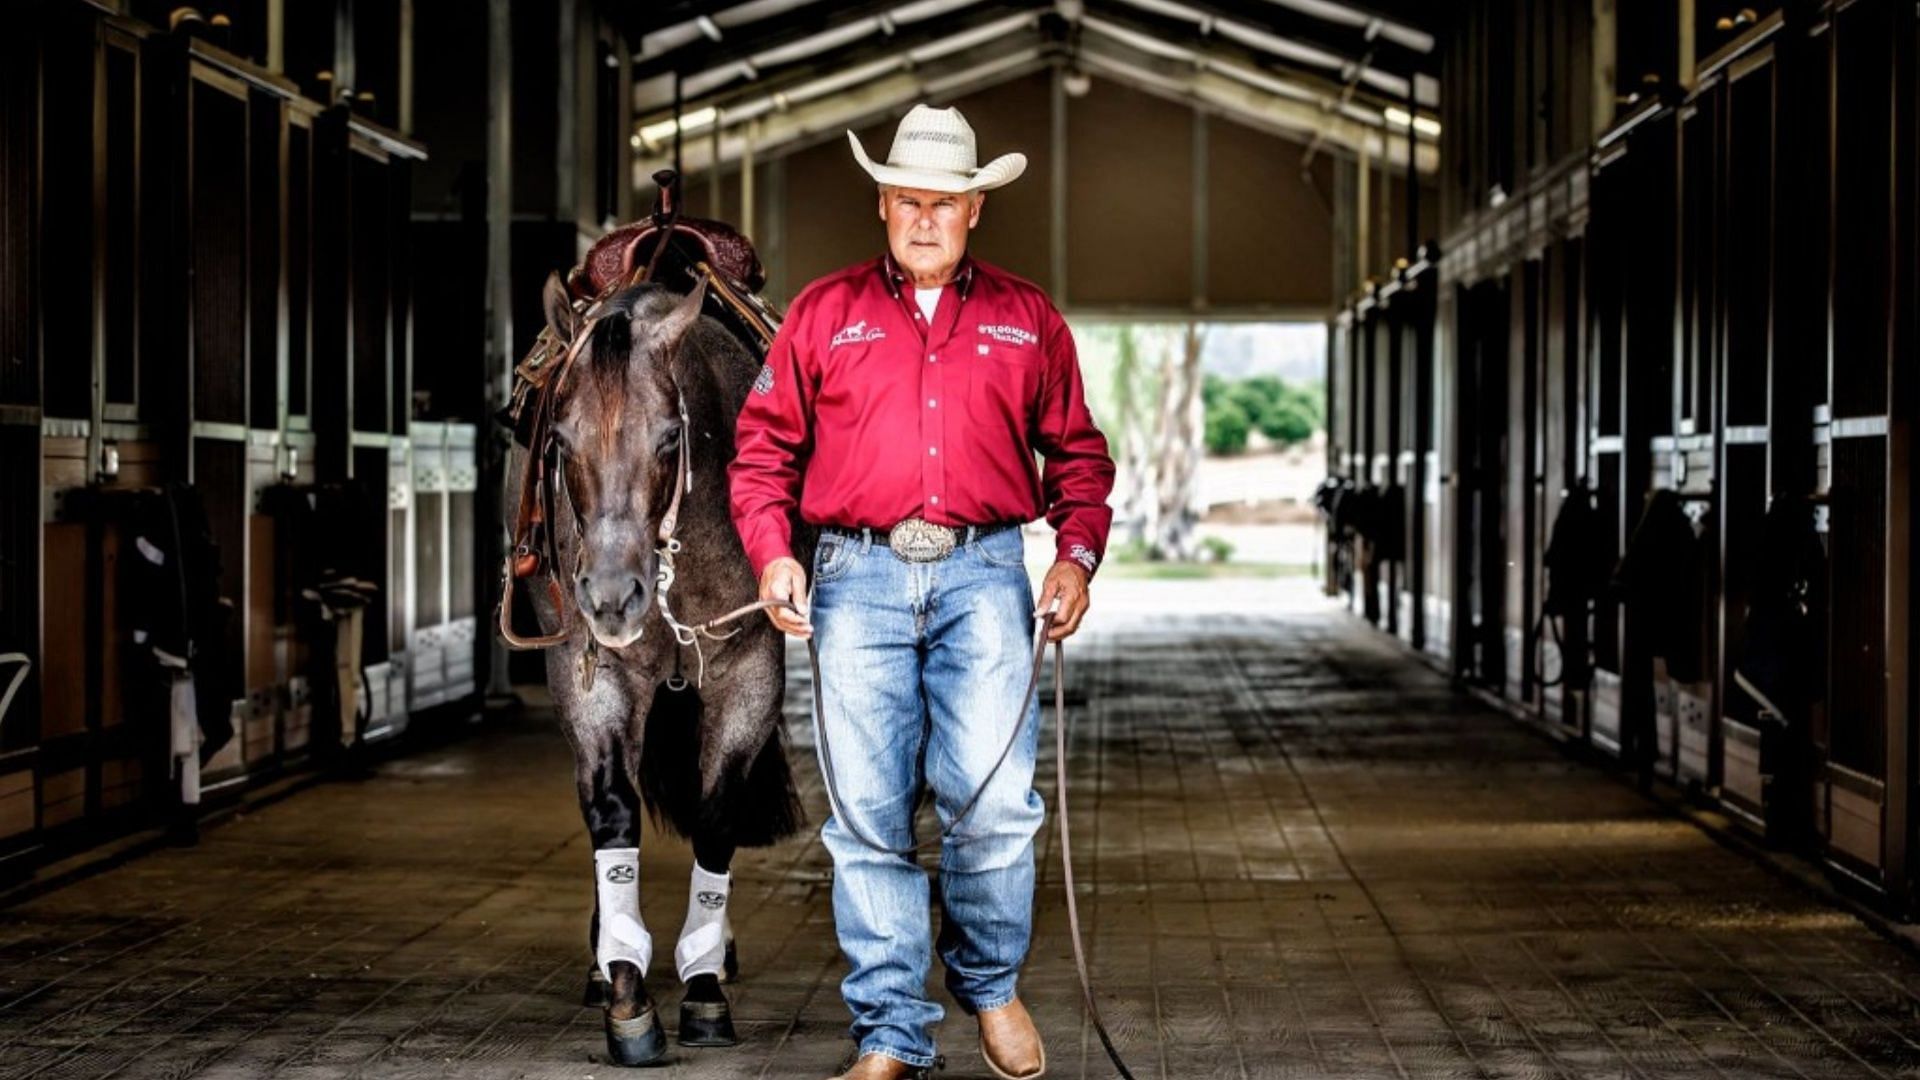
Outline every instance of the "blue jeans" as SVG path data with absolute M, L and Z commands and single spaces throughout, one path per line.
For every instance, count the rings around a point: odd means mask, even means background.
M 813 563 L 810 614 L 821 666 L 824 719 L 843 810 L 866 837 L 886 847 L 905 848 L 915 841 L 912 820 L 924 782 L 931 787 L 938 819 L 945 828 L 992 769 L 1018 722 L 1021 734 L 990 785 L 939 854 L 942 930 L 937 943 L 949 993 L 968 1014 L 1011 1002 L 1030 939 L 1034 882 L 1034 836 L 1044 819 L 1044 803 L 1032 786 L 1039 718 L 1038 700 L 1021 701 L 1031 670 L 1034 592 L 1024 564 L 1021 530 L 1008 529 L 965 541 L 942 561 L 906 563 L 881 541 L 823 530 Z M 839 943 L 851 967 L 841 987 L 852 1016 L 850 1031 L 862 1054 L 878 1052 L 919 1067 L 932 1064 L 935 1050 L 929 1029 L 944 1013 L 924 992 L 932 953 L 929 877 L 912 858 L 879 853 L 860 843 L 836 813 L 823 825 L 822 838 L 834 861 L 833 904 Z

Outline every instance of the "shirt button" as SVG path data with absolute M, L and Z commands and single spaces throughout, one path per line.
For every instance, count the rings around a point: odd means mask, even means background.
M 936 495 L 931 497 L 930 501 L 934 504 L 938 504 L 940 500 L 938 496 Z
M 933 447 L 929 447 L 929 455 L 937 455 L 937 448 Z
M 929 362 L 936 362 L 936 354 L 929 354 L 927 358 Z
M 936 407 L 937 404 L 935 399 L 928 399 L 928 407 Z

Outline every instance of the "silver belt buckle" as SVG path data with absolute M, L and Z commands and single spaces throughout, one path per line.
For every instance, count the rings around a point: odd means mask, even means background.
M 898 557 L 907 562 L 929 562 L 944 559 L 952 552 L 956 544 L 956 533 L 952 529 L 916 517 L 904 520 L 892 527 L 889 534 L 889 546 Z

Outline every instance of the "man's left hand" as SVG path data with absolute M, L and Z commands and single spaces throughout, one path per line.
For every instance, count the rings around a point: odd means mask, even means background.
M 1047 635 L 1047 641 L 1061 641 L 1075 633 L 1089 605 L 1089 574 L 1075 562 L 1062 560 L 1054 563 L 1045 576 L 1035 614 L 1045 612 L 1057 596 L 1059 604 L 1055 619 Z

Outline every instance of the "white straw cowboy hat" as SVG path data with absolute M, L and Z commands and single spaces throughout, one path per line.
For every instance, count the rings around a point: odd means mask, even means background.
M 879 183 L 902 187 L 956 193 L 997 188 L 1021 176 L 1026 166 L 1026 155 L 1018 153 L 1003 154 L 982 167 L 977 164 L 975 132 L 956 108 L 935 109 L 922 104 L 914 106 L 899 123 L 885 164 L 875 164 L 867 154 L 858 137 L 850 129 L 847 133 L 856 161 Z

